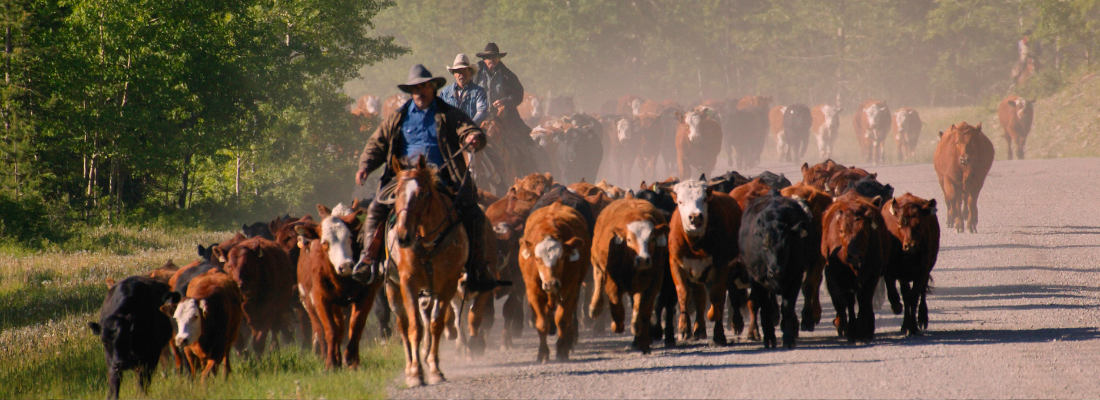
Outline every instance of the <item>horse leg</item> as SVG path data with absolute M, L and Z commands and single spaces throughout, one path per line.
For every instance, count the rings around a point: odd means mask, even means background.
M 418 298 L 419 291 L 406 279 L 402 279 L 400 287 L 390 291 L 399 293 L 390 295 L 397 298 L 391 298 L 391 304 L 401 304 L 397 311 L 398 317 L 398 325 L 404 343 L 406 360 L 405 374 L 406 386 L 411 387 L 417 387 L 423 385 L 422 372 L 420 362 L 421 321 Z
M 429 337 L 431 341 L 427 358 L 427 365 L 428 369 L 427 380 L 427 384 L 432 385 L 445 381 L 444 375 L 439 367 L 439 347 L 445 323 L 443 315 L 446 311 L 446 305 L 454 296 L 457 286 L 457 281 L 453 284 L 449 285 L 449 289 L 437 293 L 438 297 L 431 302 L 431 308 L 428 313 L 430 317 L 429 328 L 430 328 Z
M 483 329 L 483 323 L 490 322 L 486 317 L 490 311 L 488 306 L 492 306 L 493 292 L 477 293 L 469 309 L 468 318 L 469 341 L 467 345 L 471 356 L 478 356 L 483 355 L 486 347 L 484 331 L 489 329 L 487 327 Z

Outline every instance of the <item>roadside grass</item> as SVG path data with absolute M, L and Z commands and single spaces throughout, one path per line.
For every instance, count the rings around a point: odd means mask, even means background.
M 103 398 L 106 394 L 106 367 L 100 342 L 87 328 L 86 323 L 95 319 L 106 292 L 105 278 L 119 279 L 161 266 L 170 258 L 179 266 L 196 259 L 195 244 L 218 242 L 229 236 L 229 232 L 211 232 L 199 230 L 113 227 L 88 229 L 78 233 L 71 241 L 53 246 L 46 250 L 30 249 L 7 243 L 0 247 L 0 338 L 0 398 Z M 380 398 L 386 396 L 386 387 L 400 370 L 401 354 L 395 339 L 384 345 L 374 339 L 366 339 L 360 368 L 355 371 L 325 371 L 321 358 L 288 343 L 258 359 L 232 356 L 233 371 L 227 382 L 220 375 L 203 386 L 161 364 L 145 397 L 158 398 Z M 120 393 L 123 398 L 139 397 L 134 374 L 126 371 Z M 374 338 L 371 318 L 366 336 Z

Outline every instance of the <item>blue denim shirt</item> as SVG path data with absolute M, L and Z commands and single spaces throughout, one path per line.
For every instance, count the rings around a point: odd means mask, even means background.
M 488 116 L 488 105 L 487 96 L 485 90 L 476 84 L 470 81 L 464 89 L 459 89 L 457 83 L 453 83 L 447 86 L 441 91 L 440 98 L 448 104 L 463 111 L 468 116 L 479 126 Z M 461 102 L 457 100 L 456 94 L 460 94 L 462 98 Z
M 444 159 L 439 147 L 438 134 L 436 123 L 436 111 L 435 100 L 425 111 L 418 108 L 413 100 L 409 100 L 403 111 L 407 115 L 400 129 L 404 139 L 394 153 L 400 157 L 406 157 L 411 161 L 415 161 L 418 156 L 424 155 L 428 162 L 441 167 L 444 163 Z

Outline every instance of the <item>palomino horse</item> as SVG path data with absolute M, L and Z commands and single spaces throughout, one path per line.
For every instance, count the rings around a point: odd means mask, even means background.
M 446 310 L 455 294 L 469 253 L 467 233 L 459 219 L 451 198 L 437 190 L 435 170 L 428 168 L 422 156 L 414 166 L 403 166 L 395 160 L 394 165 L 397 185 L 394 194 L 394 213 L 396 219 L 386 234 L 386 244 L 391 267 L 386 269 L 387 295 L 397 317 L 397 329 L 403 340 L 406 362 L 405 372 L 406 383 L 410 388 L 424 384 L 421 359 L 425 359 L 428 368 L 427 384 L 435 384 L 446 380 L 439 367 L 439 342 L 445 326 Z M 429 330 L 424 345 L 427 355 L 421 355 L 421 344 L 425 327 Z

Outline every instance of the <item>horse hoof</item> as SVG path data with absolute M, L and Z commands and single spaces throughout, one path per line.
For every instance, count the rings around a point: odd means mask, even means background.
M 422 379 L 419 377 L 406 377 L 406 385 L 410 388 L 419 387 L 423 385 Z
M 427 385 L 435 385 L 445 381 L 445 379 L 442 373 L 430 373 L 427 378 Z

